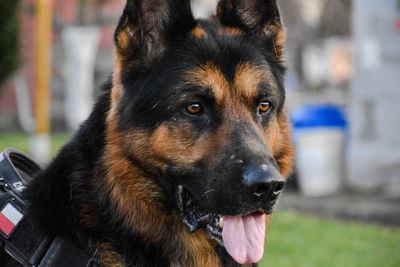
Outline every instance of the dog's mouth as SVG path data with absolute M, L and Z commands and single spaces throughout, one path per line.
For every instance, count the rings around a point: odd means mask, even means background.
M 188 191 L 182 186 L 178 185 L 176 189 L 176 195 L 177 205 L 182 217 L 183 222 L 191 233 L 198 229 L 202 228 L 210 239 L 214 240 L 223 247 L 224 245 L 222 235 L 222 218 L 216 214 L 209 211 L 197 205 L 195 205 L 194 200 Z
M 223 216 L 212 212 L 196 204 L 189 191 L 185 189 L 182 185 L 178 185 L 175 191 L 178 208 L 181 214 L 183 222 L 191 233 L 199 229 L 203 229 L 209 238 L 216 241 L 219 245 L 224 246 L 231 257 L 241 264 L 246 262 L 255 263 L 261 260 L 264 251 L 265 231 L 265 215 L 263 211 L 254 211 L 244 215 L 232 216 Z

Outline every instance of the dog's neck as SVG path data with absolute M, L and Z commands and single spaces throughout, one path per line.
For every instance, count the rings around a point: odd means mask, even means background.
M 123 219 L 123 225 L 131 231 L 131 233 L 143 239 L 144 243 L 149 244 L 162 244 L 161 250 L 168 259 L 172 266 L 220 266 L 219 258 L 215 250 L 216 243 L 208 239 L 202 229 L 191 234 L 185 227 L 177 210 L 173 210 L 169 207 L 161 206 L 162 204 L 167 202 L 163 192 L 153 179 L 148 178 L 141 169 L 122 154 L 121 150 L 113 147 L 113 142 L 106 147 L 105 156 L 106 160 L 103 163 L 106 171 L 103 182 L 97 184 L 105 184 L 109 190 L 109 197 L 114 209 L 120 214 Z M 146 192 L 152 192 L 150 196 Z

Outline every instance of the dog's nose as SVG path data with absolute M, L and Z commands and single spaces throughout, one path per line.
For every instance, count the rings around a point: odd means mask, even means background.
M 249 166 L 245 167 L 242 177 L 243 179 L 242 181 L 245 186 L 253 195 L 257 197 L 276 196 L 280 193 L 284 185 L 284 181 L 282 177 L 279 173 L 275 168 L 264 164 L 260 166 Z

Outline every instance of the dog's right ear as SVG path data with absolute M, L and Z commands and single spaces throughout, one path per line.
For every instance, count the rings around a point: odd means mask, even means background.
M 217 8 L 217 17 L 223 26 L 238 28 L 247 33 L 251 34 L 264 42 L 265 46 L 279 63 L 283 64 L 283 48 L 285 40 L 284 30 L 281 23 L 279 9 L 277 4 L 277 0 L 219 0 Z
M 135 63 L 133 62 L 139 60 L 140 63 L 144 63 L 152 57 L 160 52 L 165 44 L 168 38 L 172 38 L 176 35 L 188 32 L 195 27 L 195 21 L 193 17 L 190 5 L 190 0 L 128 0 L 115 32 L 114 39 L 118 54 L 125 60 L 129 60 L 130 65 Z

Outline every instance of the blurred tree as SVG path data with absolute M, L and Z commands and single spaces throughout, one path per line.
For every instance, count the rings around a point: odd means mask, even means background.
M 0 94 L 2 89 L 1 85 L 4 81 L 18 69 L 20 62 L 20 48 L 19 23 L 18 12 L 19 4 L 20 0 L 1 0 L 0 3 L 0 71 Z

